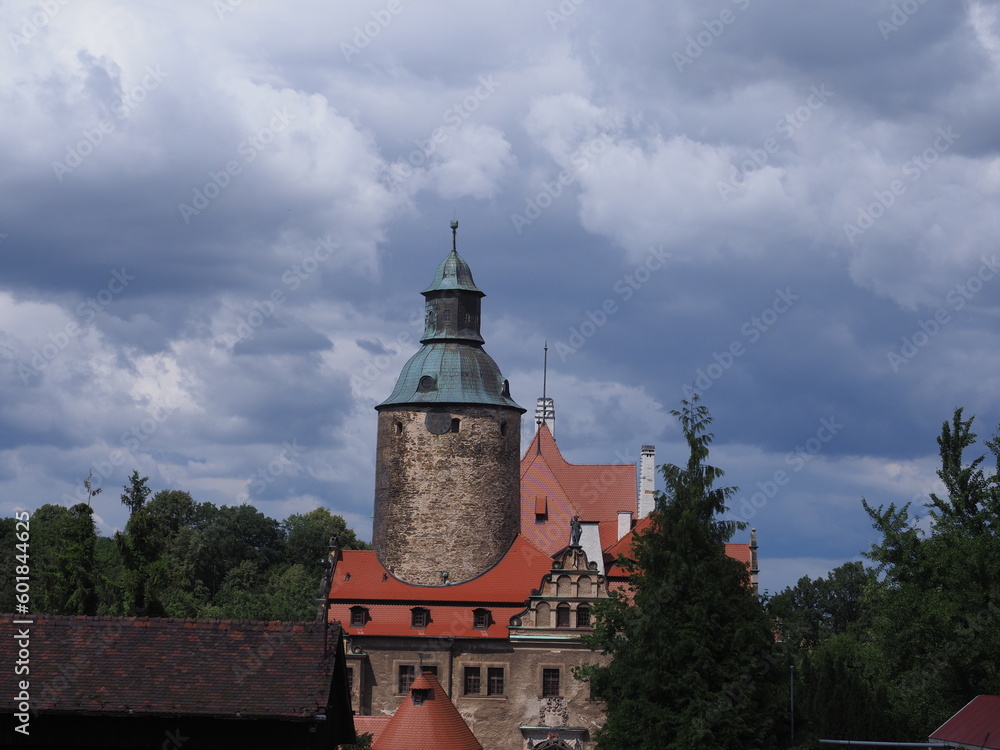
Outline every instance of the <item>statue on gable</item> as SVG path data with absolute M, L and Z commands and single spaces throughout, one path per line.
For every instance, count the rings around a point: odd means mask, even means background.
M 582 533 L 582 525 L 579 519 L 579 515 L 574 515 L 571 521 L 571 535 L 570 546 L 578 547 Z

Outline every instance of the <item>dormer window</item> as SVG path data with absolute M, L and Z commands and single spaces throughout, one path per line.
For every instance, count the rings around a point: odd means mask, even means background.
M 354 606 L 350 608 L 350 623 L 352 627 L 364 627 L 364 626 L 370 618 L 368 609 L 361 606 Z
M 478 608 L 473 611 L 473 627 L 476 629 L 488 629 L 491 623 L 491 614 L 488 609 Z
M 417 607 L 411 610 L 411 628 L 423 629 L 426 628 L 430 620 L 430 612 L 427 608 Z

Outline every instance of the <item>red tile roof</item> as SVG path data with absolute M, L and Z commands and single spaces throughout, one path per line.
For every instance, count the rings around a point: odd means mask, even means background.
M 519 535 L 502 560 L 490 570 L 473 580 L 448 586 L 425 586 L 406 583 L 388 573 L 372 550 L 343 550 L 337 563 L 330 591 L 330 619 L 340 621 L 346 632 L 353 635 L 382 635 L 472 638 L 506 638 L 510 618 L 523 610 L 532 590 L 539 586 L 543 575 L 550 571 L 553 560 Z M 430 619 L 425 628 L 411 628 L 412 607 L 425 607 L 430 610 Z M 480 607 L 490 609 L 492 621 L 487 629 L 474 628 L 473 610 Z M 352 605 L 368 608 L 369 618 L 363 626 L 350 626 Z
M 631 557 L 633 544 L 637 536 L 651 527 L 652 521 L 649 516 L 640 520 L 629 533 L 625 535 L 613 545 L 605 550 L 605 562 L 608 571 L 607 576 L 612 579 L 626 578 L 627 574 L 625 570 L 617 564 L 617 560 L 620 555 Z M 725 546 L 727 555 L 749 566 L 751 565 L 751 552 L 749 543 L 727 543 Z
M 144 618 L 37 616 L 32 625 L 9 625 L 0 641 L 0 663 L 13 665 L 19 648 L 11 634 L 24 627 L 30 631 L 30 673 L 32 708 L 40 711 L 153 716 L 201 716 L 303 720 L 328 712 L 339 630 L 330 634 L 331 654 L 325 657 L 323 625 L 310 623 L 248 622 Z M 4 671 L 2 703 L 8 713 L 14 712 L 17 678 L 12 667 Z
M 617 540 L 618 511 L 637 511 L 637 493 L 636 468 L 634 464 L 572 465 L 564 459 L 547 425 L 542 424 L 521 460 L 521 533 L 538 548 L 551 555 L 568 544 L 572 515 L 578 515 L 583 522 L 598 522 L 602 548 L 606 549 Z M 537 518 L 536 506 L 543 498 L 547 498 L 547 515 L 544 521 Z
M 410 691 L 387 725 L 373 744 L 373 750 L 482 750 L 482 746 L 461 716 L 435 677 L 430 674 L 423 674 L 416 677 L 410 687 Z M 425 699 L 418 703 L 414 701 L 414 691 L 427 691 Z
M 946 742 L 959 747 L 982 748 L 989 750 L 1000 750 L 1000 696 L 980 695 L 975 698 L 930 735 L 931 741 Z
M 364 734 L 371 734 L 373 743 L 377 740 L 380 735 L 391 719 L 391 716 L 365 716 L 355 715 L 353 720 L 356 732 L 359 738 Z

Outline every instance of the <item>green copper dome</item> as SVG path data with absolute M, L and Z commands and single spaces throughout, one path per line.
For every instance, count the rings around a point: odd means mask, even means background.
M 474 404 L 510 407 L 521 412 L 527 411 L 511 399 L 508 385 L 495 362 L 482 348 L 483 340 L 480 333 L 481 300 L 486 295 L 475 285 L 469 265 L 458 255 L 453 243 L 453 250 L 438 267 L 432 284 L 421 293 L 425 296 L 425 329 L 421 342 L 424 346 L 404 365 L 391 396 L 376 408 L 402 404 Z M 453 234 L 457 227 L 457 222 L 452 223 Z
M 424 345 L 403 367 L 392 394 L 376 408 L 399 404 L 469 404 L 503 406 L 526 412 L 510 396 L 508 383 L 503 377 L 495 361 L 479 346 L 453 342 L 437 342 Z

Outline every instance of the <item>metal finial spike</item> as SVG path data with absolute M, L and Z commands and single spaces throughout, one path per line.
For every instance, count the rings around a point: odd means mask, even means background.
M 457 253 L 457 229 L 459 225 L 458 220 L 452 220 L 450 225 L 453 233 L 453 251 Z

